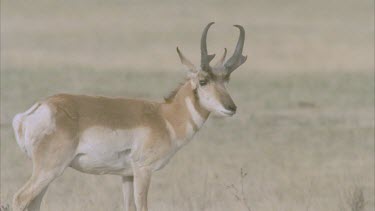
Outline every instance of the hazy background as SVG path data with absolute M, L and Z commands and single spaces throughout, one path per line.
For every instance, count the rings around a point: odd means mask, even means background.
M 238 193 L 253 211 L 287 211 L 316 210 L 321 211 L 374 210 L 374 2 L 369 0 L 261 1 L 131 1 L 32 1 L 2 0 L 1 6 L 1 204 L 9 204 L 13 195 L 30 177 L 32 164 L 16 145 L 11 126 L 11 119 L 16 113 L 26 110 L 36 101 L 59 92 L 114 96 L 136 97 L 160 100 L 184 78 L 184 72 L 175 50 L 177 44 L 192 61 L 199 61 L 199 42 L 202 29 L 208 22 L 216 21 L 208 35 L 208 50 L 220 55 L 227 46 L 230 56 L 238 37 L 238 31 L 231 25 L 240 24 L 246 28 L 246 43 L 243 54 L 248 55 L 248 61 L 233 74 L 229 89 L 239 109 L 235 117 L 224 119 L 211 118 L 190 144 L 181 150 L 165 168 L 153 175 L 149 196 L 149 208 L 154 211 L 249 210 L 241 200 L 237 200 L 233 193 L 243 185 L 244 194 Z M 69 169 L 51 185 L 42 205 L 42 210 L 122 210 L 120 178 L 113 176 L 96 176 L 84 174 Z M 248 173 L 241 182 L 240 168 Z

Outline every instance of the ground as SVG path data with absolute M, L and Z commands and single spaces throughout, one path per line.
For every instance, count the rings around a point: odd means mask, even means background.
M 210 118 L 193 140 L 173 157 L 167 166 L 153 175 L 149 196 L 149 210 L 217 210 L 227 210 L 278 211 L 322 210 L 327 211 L 350 210 L 363 201 L 364 209 L 357 206 L 357 210 L 373 210 L 375 206 L 374 197 L 374 26 L 373 1 L 273 1 L 209 1 L 205 2 L 171 1 L 162 3 L 139 1 L 128 3 L 121 1 L 71 1 L 57 2 L 43 1 L 23 2 L 4 0 L 1 6 L 1 175 L 1 205 L 9 204 L 13 195 L 31 175 L 31 163 L 17 146 L 11 127 L 11 119 L 16 113 L 24 111 L 36 101 L 60 92 L 150 99 L 159 101 L 184 79 L 185 73 L 174 50 L 177 45 L 191 59 L 199 62 L 199 41 L 201 30 L 209 21 L 217 21 L 208 35 L 208 50 L 220 55 L 226 46 L 231 55 L 238 33 L 232 24 L 243 24 L 247 33 L 244 54 L 248 56 L 248 62 L 234 72 L 228 88 L 238 107 L 238 113 L 231 118 Z M 113 176 L 92 176 L 69 169 L 52 184 L 42 204 L 42 210 L 122 210 L 120 178 Z M 241 177 L 241 169 L 248 174 Z

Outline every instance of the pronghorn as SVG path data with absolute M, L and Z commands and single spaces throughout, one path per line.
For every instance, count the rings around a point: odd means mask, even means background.
M 225 62 L 226 50 L 215 66 L 208 65 L 215 55 L 208 55 L 206 40 L 208 31 L 213 22 L 205 27 L 201 39 L 201 63 L 200 68 L 196 68 L 181 52 L 177 46 L 177 52 L 181 61 L 189 70 L 187 80 L 168 97 L 162 103 L 133 99 L 98 97 L 80 95 L 58 94 L 38 102 L 25 112 L 16 115 L 13 120 L 13 126 L 18 145 L 31 159 L 33 163 L 33 170 L 31 178 L 26 183 L 15 195 L 13 201 L 13 210 L 39 210 L 43 196 L 51 182 L 64 172 L 64 168 L 71 167 L 84 173 L 97 174 L 111 174 L 121 176 L 125 210 L 147 211 L 147 195 L 152 172 L 162 168 L 177 151 L 188 142 L 201 127 L 211 113 L 215 113 L 222 116 L 233 116 L 236 111 L 236 106 L 226 89 L 226 85 L 232 72 L 246 61 L 247 57 L 242 55 L 245 36 L 245 29 L 239 25 L 233 25 L 241 31 L 233 56 Z

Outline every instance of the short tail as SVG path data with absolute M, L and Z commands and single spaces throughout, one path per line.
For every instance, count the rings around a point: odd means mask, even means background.
M 29 109 L 26 112 L 17 114 L 13 119 L 12 125 L 13 127 L 17 143 L 23 152 L 27 154 L 27 151 L 25 143 L 25 139 L 23 123 L 25 118 L 26 117 L 30 114 L 34 112 L 40 105 L 40 103 L 36 103 Z

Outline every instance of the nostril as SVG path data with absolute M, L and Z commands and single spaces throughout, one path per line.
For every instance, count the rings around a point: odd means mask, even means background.
M 234 112 L 236 112 L 236 108 L 237 109 L 236 105 L 232 105 L 228 106 L 228 109 Z

